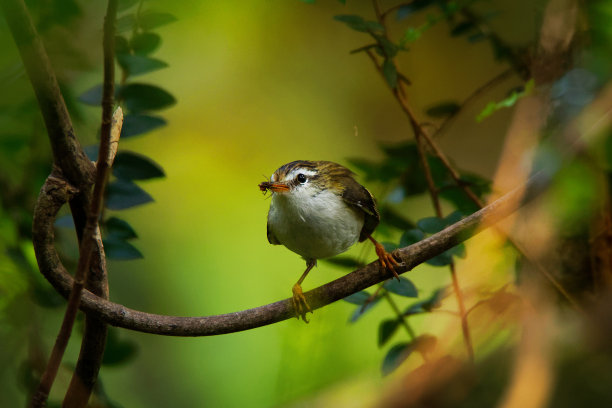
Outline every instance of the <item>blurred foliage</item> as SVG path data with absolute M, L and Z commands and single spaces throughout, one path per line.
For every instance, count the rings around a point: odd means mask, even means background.
M 604 294 L 600 259 L 605 253 L 593 250 L 601 235 L 593 235 L 594 223 L 603 238 L 609 237 L 610 227 L 599 219 L 603 208 L 609 213 L 609 194 L 612 177 L 612 132 L 568 163 L 556 136 L 592 102 L 610 79 L 612 32 L 612 2 L 599 0 L 581 6 L 589 27 L 582 33 L 588 46 L 575 52 L 573 65 L 551 85 L 552 112 L 542 145 L 537 149 L 534 169 L 548 172 L 553 184 L 546 198 L 547 212 L 556 222 L 560 268 L 554 270 L 556 278 L 575 295 L 594 304 L 595 313 L 582 323 L 588 332 L 594 331 L 586 347 L 577 340 L 562 347 L 555 362 L 556 385 L 551 393 L 551 406 L 608 405 L 612 395 L 608 389 L 611 358 L 609 304 L 597 302 Z M 62 313 L 63 300 L 38 273 L 31 243 L 32 213 L 38 190 L 51 170 L 51 156 L 40 114 L 16 54 L 0 73 L 1 82 L 8 84 L 6 97 L 0 100 L 0 301 L 0 343 L 7 346 L 1 362 L 15 368 L 14 379 L 1 387 L 0 392 L 27 394 L 37 383 L 50 339 L 39 339 L 42 321 Z M 353 324 L 377 316 L 377 332 L 368 334 L 384 352 L 379 365 L 383 375 L 393 374 L 422 357 L 423 364 L 408 373 L 408 379 L 425 374 L 431 366 L 441 375 L 427 384 L 421 401 L 441 406 L 492 406 L 501 400 L 512 371 L 511 357 L 520 354 L 515 344 L 505 344 L 480 357 L 472 367 L 450 357 L 432 361 L 427 358 L 444 338 L 412 331 L 413 322 L 420 318 L 434 319 L 443 313 L 458 321 L 458 313 L 444 309 L 452 291 L 444 285 L 425 291 L 405 276 L 343 299 L 355 306 L 348 319 Z M 449 40 L 463 39 L 470 44 L 489 43 L 493 59 L 512 68 L 523 81 L 522 87 L 510 89 L 505 98 L 488 101 L 473 122 L 497 115 L 531 93 L 537 84 L 525 76 L 531 51 L 506 42 L 488 25 L 501 15 L 489 2 L 475 0 L 457 1 L 419 0 L 397 4 L 377 15 L 370 10 L 364 15 L 341 13 L 332 18 L 367 39 L 366 44 L 350 52 L 357 54 L 367 52 L 378 58 L 380 72 L 387 86 L 395 90 L 413 80 L 398 68 L 397 59 L 440 26 L 446 25 Z M 402 209 L 411 201 L 428 195 L 427 177 L 416 143 L 410 140 L 393 144 L 381 143 L 379 159 L 356 157 L 348 161 L 367 183 L 378 185 L 386 193 L 380 196 L 381 229 L 387 250 L 412 245 L 460 220 L 479 208 L 463 191 L 467 187 L 483 202 L 491 192 L 491 180 L 459 168 L 459 185 L 438 156 L 426 149 L 424 157 L 447 216 L 410 219 Z M 154 55 L 164 40 L 156 30 L 177 20 L 172 14 L 149 9 L 144 1 L 123 0 L 117 24 L 116 59 L 120 72 L 115 94 L 125 113 L 122 139 L 139 137 L 168 124 L 159 112 L 176 104 L 176 98 L 160 85 L 141 79 L 170 65 Z M 119 149 L 105 200 L 106 211 L 100 223 L 108 259 L 133 260 L 147 255 L 136 247 L 138 232 L 114 211 L 131 209 L 153 201 L 153 197 L 136 182 L 166 177 L 161 165 L 146 155 Z M 42 36 L 49 44 L 57 40 L 60 29 L 69 31 L 80 21 L 86 19 L 86 6 L 74 0 L 31 1 L 27 3 Z M 75 76 L 100 68 L 83 58 L 55 66 L 63 94 L 76 125 L 86 127 L 88 106 L 99 106 L 102 91 L 99 84 L 76 97 L 74 90 Z M 510 312 L 522 301 L 512 281 L 484 295 L 466 311 L 471 316 L 486 311 L 496 317 Z M 111 327 L 103 363 L 110 367 L 133 363 L 138 355 L 138 344 Z M 69 215 L 56 222 L 58 243 L 65 264 L 70 268 L 75 265 L 75 237 Z M 463 104 L 442 95 L 438 101 L 422 110 L 428 117 L 443 122 L 465 111 Z M 463 243 L 427 261 L 428 266 L 445 267 L 470 254 Z M 360 256 L 344 255 L 325 261 L 352 271 L 366 263 Z M 121 406 L 110 397 L 99 380 L 94 399 L 97 406 Z M 64 57 L 78 55 L 78 36 L 62 36 Z M 391 313 L 371 313 L 381 304 L 389 304 Z M 96 157 L 96 145 L 85 147 L 90 157 Z M 26 359 L 20 360 L 25 343 L 28 348 Z M 517 273 L 527 265 L 527 261 L 518 263 Z M 60 406 L 59 401 L 51 400 L 48 406 Z M 411 302 L 399 308 L 399 301 Z M 444 372 L 445 365 L 455 371 Z

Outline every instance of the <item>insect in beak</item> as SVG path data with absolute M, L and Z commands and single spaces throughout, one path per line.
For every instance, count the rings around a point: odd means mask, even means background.
M 285 192 L 290 190 L 289 186 L 283 183 L 265 182 L 263 182 L 259 184 L 259 186 L 260 190 L 265 193 L 269 190 L 273 192 Z

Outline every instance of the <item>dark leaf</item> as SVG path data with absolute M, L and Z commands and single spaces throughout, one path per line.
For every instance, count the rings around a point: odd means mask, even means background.
M 424 234 L 422 230 L 418 229 L 411 229 L 404 232 L 401 236 L 399 246 L 404 247 L 408 246 L 420 241 L 424 238 Z
M 385 163 L 380 164 L 366 159 L 353 158 L 349 158 L 348 161 L 352 166 L 363 172 L 364 176 L 367 181 L 380 181 L 385 182 L 390 181 L 398 177 L 398 170 L 392 165 Z
M 149 55 L 158 48 L 161 43 L 161 38 L 158 34 L 151 32 L 143 32 L 135 35 L 130 41 L 130 45 L 134 53 L 140 55 Z
M 118 12 L 121 12 L 126 10 L 132 7 L 136 4 L 137 4 L 139 0 L 119 0 L 118 3 Z
M 410 306 L 404 311 L 403 315 L 410 315 L 412 314 L 428 312 L 440 306 L 441 301 L 446 295 L 446 288 L 440 288 L 432 293 L 430 297 L 424 300 L 415 303 Z
M 363 306 L 358 306 L 356 310 L 354 311 L 349 320 L 352 323 L 356 322 L 361 316 L 369 310 L 371 309 L 379 303 L 380 297 L 378 297 Z
M 135 76 L 140 75 L 164 68 L 168 66 L 168 64 L 160 60 L 142 55 L 133 54 L 117 54 L 117 60 L 120 66 L 131 76 Z
M 448 250 L 426 261 L 427 264 L 434 266 L 449 266 L 452 261 L 452 253 Z
M 466 194 L 461 188 L 456 186 L 452 186 L 452 187 L 440 189 L 439 196 L 443 199 L 453 204 L 455 208 L 463 213 L 472 213 L 480 209 Z
M 163 118 L 156 116 L 133 114 L 126 114 L 124 120 L 121 137 L 125 138 L 143 134 L 163 126 L 167 123 Z
M 108 259 L 121 260 L 128 260 L 139 259 L 144 258 L 142 254 L 138 249 L 128 242 L 123 239 L 116 237 L 109 236 L 108 238 L 103 239 L 105 253 Z
M 398 229 L 403 230 L 414 228 L 415 224 L 411 221 L 405 218 L 391 207 L 387 205 L 381 205 L 379 209 L 381 220 L 381 222 L 387 225 L 392 226 Z
M 130 181 L 121 180 L 117 180 L 107 185 L 105 206 L 112 210 L 120 210 L 130 208 L 154 201 L 152 197 L 138 186 Z
M 477 33 L 469 35 L 467 38 L 468 42 L 473 43 L 481 42 L 482 41 L 486 39 L 487 37 L 484 33 L 480 32 L 477 32 Z
M 102 99 L 102 83 L 93 87 L 81 94 L 78 98 L 79 101 L 88 105 L 95 106 L 100 106 Z
M 375 37 L 382 49 L 385 57 L 388 59 L 391 59 L 396 56 L 397 52 L 398 52 L 399 48 L 398 46 L 387 39 L 386 37 L 377 35 Z
M 343 300 L 344 300 L 350 303 L 358 305 L 362 305 L 370 298 L 370 294 L 368 292 L 364 291 L 360 291 L 360 292 L 355 293 L 344 298 Z
M 119 365 L 128 362 L 135 357 L 138 349 L 138 347 L 136 343 L 132 341 L 119 339 L 118 330 L 112 327 L 109 329 L 106 347 L 104 353 L 102 364 L 107 365 Z
M 383 63 L 382 70 L 384 76 L 389 86 L 394 89 L 397 84 L 397 71 L 394 62 L 387 57 Z
M 32 298 L 36 304 L 42 307 L 47 308 L 57 308 L 66 304 L 65 299 L 60 295 L 51 286 L 42 284 L 35 282 L 31 288 L 31 292 Z
M 145 12 L 140 15 L 139 20 L 139 25 L 144 31 L 148 31 L 153 29 L 176 21 L 178 19 L 173 15 L 168 13 L 156 12 Z
M 378 329 L 378 346 L 383 347 L 396 331 L 400 323 L 398 319 L 386 319 L 381 322 Z
M 130 51 L 130 47 L 128 41 L 125 37 L 121 36 L 116 36 L 115 39 L 115 52 L 117 55 L 122 54 L 128 54 Z
M 397 244 L 390 242 L 381 242 L 385 250 L 386 251 L 390 253 L 391 252 L 398 248 Z
M 431 107 L 426 110 L 426 114 L 432 117 L 443 117 L 452 115 L 459 111 L 461 107 L 458 103 L 454 102 L 443 102 Z
M 349 27 L 354 30 L 362 32 L 380 32 L 384 31 L 384 27 L 380 23 L 372 21 L 368 21 L 364 20 L 361 16 L 355 15 L 337 15 L 333 17 L 337 21 L 343 22 Z
M 412 14 L 429 6 L 434 3 L 434 0 L 414 0 L 409 3 L 398 8 L 396 18 L 398 21 L 406 18 Z
M 450 214 L 444 218 L 444 220 L 447 226 L 449 226 L 458 222 L 464 217 L 464 214 L 460 211 L 455 211 Z
M 474 22 L 472 21 L 464 21 L 455 25 L 451 30 L 450 35 L 454 37 L 460 36 L 469 32 L 477 28 Z
M 400 277 L 400 280 L 395 279 L 390 279 L 385 282 L 383 286 L 388 291 L 401 296 L 410 297 L 414 298 L 418 297 L 418 293 L 417 289 L 413 283 L 409 280 L 403 277 Z
M 163 89 L 153 85 L 138 83 L 131 83 L 121 88 L 118 95 L 118 99 L 123 99 L 128 110 L 132 112 L 139 112 L 151 110 L 157 110 L 165 108 L 172 105 L 176 102 L 175 98 L 169 93 Z
M 128 239 L 136 238 L 137 234 L 127 221 L 120 219 L 116 217 L 111 217 L 105 221 L 104 226 L 106 229 L 108 236 L 125 240 Z
M 396 344 L 389 350 L 384 358 L 381 369 L 384 377 L 389 374 L 402 364 L 402 362 L 406 360 L 413 350 L 412 344 L 404 342 Z
M 335 265 L 352 269 L 360 268 L 364 266 L 364 263 L 355 258 L 347 256 L 338 256 L 334 257 L 325 259 L 321 259 L 321 261 L 329 263 Z
M 120 33 L 132 30 L 134 25 L 135 20 L 133 14 L 128 14 L 117 19 L 116 22 L 116 32 Z
M 433 234 L 438 232 L 444 229 L 447 225 L 444 219 L 436 217 L 427 217 L 417 221 L 418 228 L 427 233 Z
M 143 155 L 137 153 L 126 151 L 121 151 L 116 156 L 112 169 L 115 176 L 120 179 L 129 180 L 143 180 L 162 177 L 166 176 L 163 170 L 159 165 L 149 158 Z

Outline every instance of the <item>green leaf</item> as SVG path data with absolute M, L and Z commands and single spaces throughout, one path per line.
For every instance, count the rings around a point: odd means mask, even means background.
M 353 158 L 349 158 L 348 161 L 352 166 L 363 172 L 364 176 L 367 181 L 379 181 L 386 182 L 398 178 L 398 172 L 396 167 L 387 163 L 380 164 L 367 159 Z
M 411 229 L 404 232 L 401 236 L 399 246 L 404 247 L 408 246 L 420 241 L 424 238 L 424 232 L 420 229 Z
M 397 71 L 392 59 L 386 58 L 383 63 L 382 70 L 384 76 L 389 86 L 393 89 L 397 86 Z
M 81 94 L 78 98 L 79 101 L 88 105 L 93 106 L 99 106 L 101 105 L 103 89 L 102 88 L 102 83 L 93 87 Z M 118 88 L 116 85 L 115 92 L 115 97 L 118 92 Z
M 400 230 L 404 230 L 414 228 L 415 224 L 411 221 L 407 219 L 401 214 L 388 205 L 381 205 L 379 208 L 381 223 L 390 226 L 394 227 Z
M 382 246 L 384 247 L 385 251 L 390 253 L 396 249 L 398 248 L 397 244 L 390 242 L 381 242 Z
M 158 116 L 135 114 L 125 114 L 121 137 L 126 138 L 146 133 L 158 128 L 166 125 L 166 120 Z
M 375 298 L 375 299 L 364 305 L 358 306 L 349 319 L 350 323 L 355 323 L 360 317 L 379 303 L 380 299 L 380 297 Z
M 134 53 L 140 55 L 149 55 L 158 48 L 161 43 L 161 38 L 158 34 L 151 32 L 145 32 L 134 35 L 129 43 Z
M 344 298 L 343 300 L 356 305 L 362 305 L 370 298 L 370 294 L 366 291 L 361 291 L 356 293 L 355 293 Z
M 121 12 L 126 10 L 132 7 L 137 4 L 139 0 L 119 0 L 118 3 L 118 12 Z
M 152 202 L 153 198 L 138 186 L 130 181 L 121 180 L 117 180 L 107 185 L 105 206 L 112 210 L 120 210 L 130 208 L 147 203 Z
M 338 256 L 334 257 L 325 259 L 321 259 L 321 261 L 334 265 L 352 269 L 360 268 L 364 266 L 364 263 L 357 259 L 352 257 L 346 256 Z
M 454 37 L 460 36 L 469 32 L 477 28 L 477 27 L 473 21 L 464 21 L 457 24 L 451 29 L 450 35 Z
M 407 28 L 400 42 L 400 44 L 405 44 L 414 42 L 420 38 L 422 34 L 422 32 L 420 29 L 412 27 L 408 27 L 410 28 Z
M 483 110 L 477 115 L 476 120 L 478 122 L 480 122 L 498 110 L 514 106 L 518 100 L 532 93 L 535 86 L 535 82 L 534 79 L 530 79 L 525 85 L 523 89 L 519 91 L 514 91 L 506 98 L 498 102 L 489 102 Z
M 128 40 L 123 36 L 116 36 L 115 39 L 115 52 L 117 55 L 120 54 L 126 54 L 130 52 L 130 48 Z
M 102 364 L 107 365 L 116 365 L 123 364 L 130 361 L 136 356 L 138 348 L 137 344 L 135 342 L 128 340 L 123 340 L 119 338 L 118 329 L 110 327 L 108 333 Z
M 415 13 L 429 6 L 434 3 L 434 0 L 413 0 L 407 4 L 400 6 L 397 11 L 396 15 L 396 19 L 399 21 L 406 18 Z
M 110 236 L 102 240 L 103 242 L 105 253 L 108 259 L 121 260 L 131 260 L 144 258 L 142 254 L 138 249 L 128 242 L 121 238 L 117 237 Z
M 125 240 L 135 238 L 137 238 L 137 234 L 127 221 L 120 219 L 116 217 L 111 217 L 104 222 L 104 226 L 106 230 L 108 236 L 118 238 Z
M 127 180 L 143 180 L 162 177 L 166 177 L 162 167 L 146 156 L 137 153 L 126 151 L 121 151 L 116 156 L 112 169 L 115 176 L 120 179 Z
M 458 103 L 450 101 L 452 102 L 442 102 L 427 109 L 426 114 L 432 117 L 436 117 L 436 118 L 449 116 L 455 114 L 460 110 L 461 106 Z
M 168 64 L 158 59 L 148 57 L 143 55 L 131 54 L 117 54 L 117 60 L 120 66 L 131 76 L 136 76 L 155 71 L 161 69 L 166 68 Z
M 378 330 L 378 347 L 384 346 L 393 335 L 396 331 L 399 325 L 400 321 L 397 319 L 387 319 L 380 322 Z
M 433 234 L 438 232 L 444 229 L 447 225 L 444 219 L 436 217 L 427 217 L 417 221 L 418 228 L 427 233 Z
M 173 15 L 169 13 L 155 12 L 150 11 L 141 14 L 139 18 L 139 25 L 144 31 L 148 31 L 162 26 L 177 21 L 177 18 Z
M 446 287 L 440 288 L 433 292 L 431 296 L 424 300 L 415 303 L 409 306 L 403 313 L 403 315 L 408 316 L 413 314 L 429 312 L 434 309 L 440 306 L 441 301 L 446 295 Z
M 135 19 L 134 14 L 128 14 L 117 19 L 116 22 L 116 33 L 120 33 L 132 30 L 135 22 Z
M 162 109 L 172 105 L 176 102 L 175 98 L 169 93 L 163 89 L 153 85 L 138 83 L 131 83 L 121 88 L 118 95 L 119 99 L 123 99 L 128 110 L 132 112 L 138 112 Z
M 395 294 L 406 297 L 411 297 L 413 298 L 418 297 L 418 291 L 413 282 L 401 276 L 399 281 L 395 278 L 387 280 L 383 285 L 386 290 Z
M 434 266 L 442 267 L 443 266 L 447 266 L 451 264 L 453 260 L 452 259 L 452 253 L 448 252 L 451 250 L 448 250 L 426 261 L 427 264 Z
M 403 342 L 396 344 L 390 348 L 384 358 L 381 369 L 383 376 L 388 375 L 401 365 L 401 363 L 407 359 L 413 350 L 412 343 Z
M 444 218 L 444 220 L 447 226 L 449 226 L 456 223 L 460 221 L 464 218 L 464 214 L 460 211 L 455 211 L 450 214 Z
M 384 32 L 384 27 L 380 23 L 373 21 L 368 21 L 364 20 L 361 16 L 355 15 L 337 15 L 333 17 L 337 21 L 343 22 L 350 28 L 357 31 L 370 33 L 375 32 Z
M 399 46 L 393 43 L 384 36 L 380 35 L 376 35 L 375 38 L 380 46 L 382 50 L 384 55 L 387 59 L 391 59 L 395 57 L 399 50 Z

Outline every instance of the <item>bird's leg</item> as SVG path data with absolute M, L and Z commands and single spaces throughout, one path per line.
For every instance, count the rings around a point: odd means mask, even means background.
M 372 242 L 374 244 L 376 253 L 379 258 L 380 263 L 382 267 L 388 270 L 393 273 L 394 277 L 399 280 L 399 276 L 394 267 L 399 265 L 399 264 L 392 255 L 385 250 L 382 244 L 377 241 L 370 235 L 368 237 Z
M 303 321 L 307 323 L 309 322 L 306 318 L 306 313 L 312 311 L 306 300 L 301 287 L 301 284 L 309 272 L 316 264 L 316 260 L 307 260 L 307 268 L 298 281 L 292 288 L 293 296 L 292 300 L 297 320 L 301 317 Z

